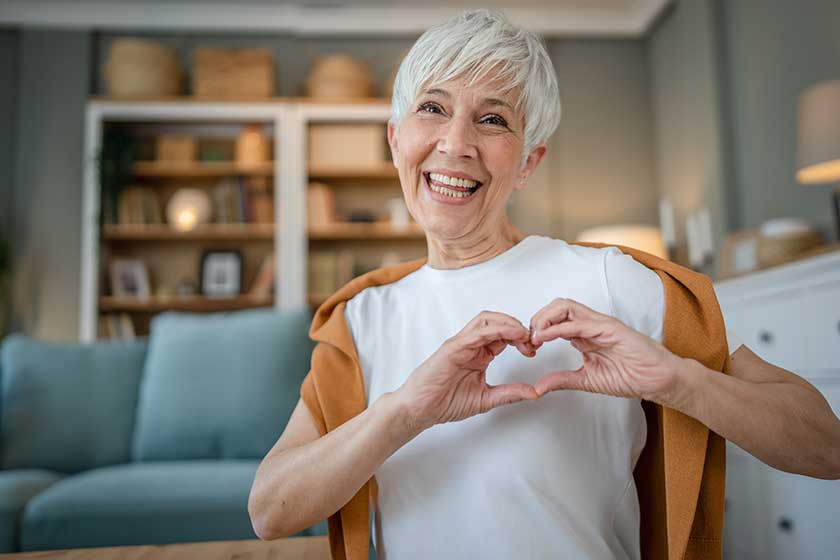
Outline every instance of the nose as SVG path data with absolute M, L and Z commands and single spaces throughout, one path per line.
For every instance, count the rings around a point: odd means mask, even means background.
M 451 157 L 466 158 L 475 158 L 477 155 L 477 149 L 475 143 L 475 131 L 471 121 L 464 118 L 454 118 L 449 120 L 445 127 L 442 131 L 437 143 L 437 147 L 438 151 Z

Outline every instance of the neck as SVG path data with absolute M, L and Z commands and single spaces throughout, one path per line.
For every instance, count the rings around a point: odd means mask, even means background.
M 474 265 L 488 260 L 506 251 L 521 241 L 525 236 L 522 232 L 505 219 L 502 227 L 487 234 L 456 240 L 445 240 L 427 236 L 428 255 L 427 264 L 431 267 L 437 269 L 454 269 Z

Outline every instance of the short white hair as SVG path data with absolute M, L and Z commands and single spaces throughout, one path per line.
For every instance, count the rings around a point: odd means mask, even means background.
M 536 34 L 512 23 L 499 11 L 480 9 L 467 11 L 427 30 L 416 42 L 401 63 L 395 78 L 392 97 L 392 121 L 397 128 L 422 88 L 459 78 L 466 77 L 470 86 L 477 83 L 494 71 L 504 84 L 502 94 L 518 88 L 520 92 L 515 108 L 522 112 L 525 121 L 523 163 L 532 150 L 540 143 L 548 140 L 559 124 L 561 108 L 556 75 L 542 38 Z

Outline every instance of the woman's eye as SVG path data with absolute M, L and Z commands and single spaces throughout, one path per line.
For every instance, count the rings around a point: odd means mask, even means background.
M 442 113 L 442 110 L 440 106 L 434 103 L 428 102 L 429 103 L 424 103 L 420 105 L 419 110 L 423 112 L 436 113 Z
M 507 126 L 506 121 L 501 117 L 497 115 L 491 115 L 484 118 L 481 122 L 486 122 L 490 124 L 503 126 Z

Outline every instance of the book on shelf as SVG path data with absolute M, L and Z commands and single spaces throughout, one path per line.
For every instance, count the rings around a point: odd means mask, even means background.
M 126 313 L 107 313 L 104 318 L 106 323 L 107 332 L 109 339 L 130 341 L 136 338 L 134 327 L 131 317 Z
M 213 203 L 216 223 L 270 223 L 274 221 L 274 205 L 272 191 L 268 178 L 260 177 L 245 177 L 241 177 L 223 179 L 211 190 L 211 198 Z
M 161 208 L 156 194 L 154 190 L 148 187 L 130 186 L 123 189 L 119 196 L 117 214 L 117 222 L 122 225 L 135 224 L 158 224 L 163 222 Z
M 274 255 L 269 253 L 263 259 L 256 275 L 250 289 L 250 294 L 259 297 L 264 297 L 273 293 L 274 289 L 275 276 Z
M 270 223 L 274 222 L 274 204 L 273 195 L 270 182 L 272 180 L 268 177 L 256 176 L 246 178 L 245 187 L 245 193 L 248 203 L 248 214 L 251 222 L 256 223 Z
M 310 253 L 308 265 L 308 288 L 311 293 L 322 295 L 330 294 L 353 279 L 356 262 L 353 252 L 349 250 L 343 250 L 336 252 L 319 251 Z
M 333 191 L 329 186 L 322 183 L 312 182 L 308 184 L 307 195 L 307 213 L 308 225 L 311 227 L 316 227 L 328 225 L 336 221 L 336 214 L 335 199 Z

